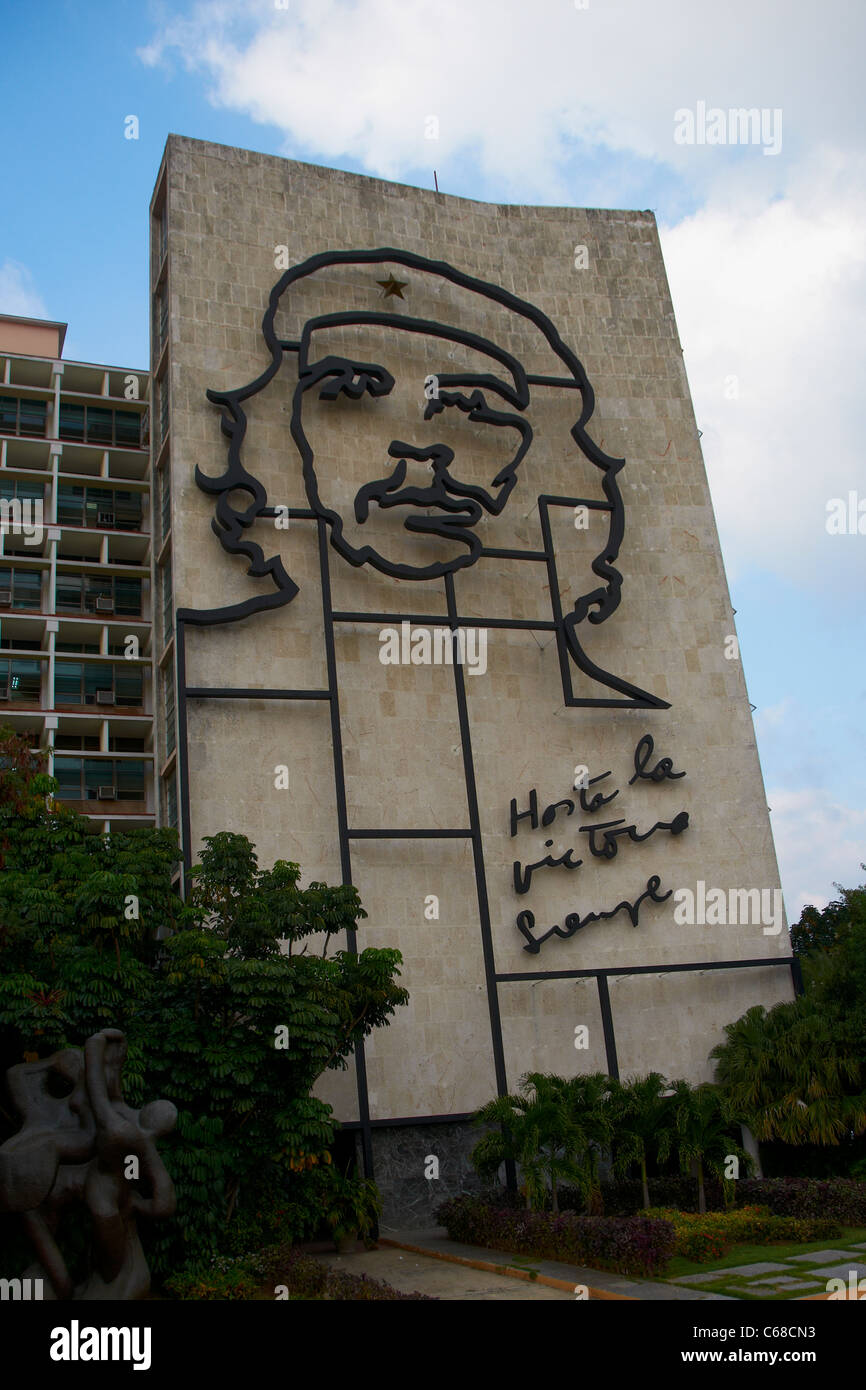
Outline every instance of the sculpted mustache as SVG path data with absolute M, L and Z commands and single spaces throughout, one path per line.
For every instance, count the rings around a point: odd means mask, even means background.
M 440 477 L 432 488 L 408 488 L 403 493 L 399 491 L 405 479 L 407 470 L 406 459 L 401 457 L 390 476 L 386 478 L 365 484 L 355 496 L 355 515 L 358 522 L 363 522 L 368 518 L 370 502 L 374 501 L 385 507 L 394 506 L 404 503 L 414 503 L 419 506 L 438 505 L 449 511 L 468 513 L 467 519 L 459 524 L 480 520 L 481 508 L 477 502 L 467 498 L 461 498 L 447 493 L 447 482 Z

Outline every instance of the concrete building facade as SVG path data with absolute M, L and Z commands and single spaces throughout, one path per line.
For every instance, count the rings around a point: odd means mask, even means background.
M 386 1197 L 386 1222 L 418 1220 L 465 1179 L 473 1109 L 530 1071 L 644 1073 L 708 1080 L 710 1049 L 746 1008 L 792 997 L 790 944 L 736 631 L 655 221 L 651 213 L 490 205 L 172 135 L 152 199 L 153 401 L 151 441 L 154 491 L 159 819 L 180 827 L 189 862 L 206 835 L 229 829 L 249 835 L 263 863 L 297 860 L 305 881 L 355 882 L 368 915 L 357 944 L 399 947 L 410 1004 L 369 1042 L 348 1073 L 329 1074 L 319 1090 L 358 1142 Z M 439 1182 L 424 1177 L 427 1156 L 439 1157 Z
M 0 314 L 0 712 L 1 721 L 49 752 L 49 771 L 59 780 L 58 798 L 89 817 L 100 831 L 155 823 L 151 643 L 151 522 L 149 462 L 149 377 L 147 371 L 63 360 L 66 325 Z

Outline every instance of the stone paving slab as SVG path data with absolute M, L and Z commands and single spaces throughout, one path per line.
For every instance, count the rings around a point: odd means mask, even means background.
M 724 1272 L 730 1275 L 760 1275 L 772 1273 L 779 1271 L 783 1273 L 791 1273 L 788 1265 L 770 1261 L 756 1262 L 748 1264 L 729 1268 Z
M 699 1273 L 685 1276 L 680 1276 L 673 1280 L 676 1284 L 683 1284 L 688 1285 L 704 1283 L 725 1278 L 729 1272 L 728 1270 L 716 1270 L 703 1273 Z
M 772 1292 L 792 1292 L 796 1290 L 805 1292 L 816 1287 L 813 1283 L 790 1278 L 775 1280 L 770 1279 L 753 1281 L 744 1286 L 744 1291 L 749 1292 L 757 1290 Z
M 860 1264 L 853 1262 L 811 1269 L 807 1272 L 814 1277 L 823 1279 L 836 1278 L 848 1279 L 850 1270 L 855 1270 L 858 1279 L 866 1277 L 866 1264 Z
M 790 1262 L 801 1264 L 809 1264 L 814 1267 L 820 1266 L 824 1263 L 830 1263 L 851 1257 L 849 1249 L 830 1249 L 816 1251 L 789 1257 Z M 850 1247 L 854 1249 L 859 1247 Z
M 784 1289 L 791 1288 L 796 1288 L 803 1289 L 815 1287 L 815 1281 L 811 1280 L 806 1280 L 787 1275 L 766 1282 L 773 1283 L 775 1287 Z

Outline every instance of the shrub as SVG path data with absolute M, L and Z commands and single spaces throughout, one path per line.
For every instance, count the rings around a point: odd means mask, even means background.
M 439 1301 L 421 1293 L 403 1293 L 385 1282 L 368 1277 L 335 1270 L 297 1249 L 283 1245 L 273 1247 L 261 1253 L 256 1265 L 266 1277 L 274 1279 L 274 1285 L 285 1285 L 291 1294 L 301 1298 L 343 1301 Z
M 437 1219 L 446 1227 L 450 1239 L 495 1249 L 576 1264 L 584 1264 L 621 1273 L 650 1277 L 662 1271 L 674 1250 L 675 1238 L 673 1226 L 668 1219 L 590 1217 L 568 1212 L 558 1213 L 517 1211 L 490 1204 L 481 1197 L 464 1195 L 444 1203 L 436 1212 Z
M 773 1215 L 767 1207 L 745 1206 L 726 1212 L 713 1212 L 702 1215 L 683 1212 L 668 1208 L 653 1208 L 645 1213 L 648 1217 L 665 1220 L 672 1224 L 676 1237 L 675 1254 L 700 1263 L 720 1259 L 733 1245 L 742 1243 L 803 1242 L 838 1238 L 840 1231 L 839 1223 L 831 1218 L 792 1218 Z
M 765 1204 L 774 1215 L 801 1218 L 831 1218 L 845 1226 L 866 1226 L 866 1182 L 855 1179 L 833 1178 L 824 1180 L 805 1178 L 777 1178 L 773 1179 L 743 1179 L 738 1183 L 737 1191 L 742 1200 Z
M 168 1279 L 165 1285 L 166 1290 L 180 1300 L 210 1301 L 217 1300 L 249 1300 L 255 1296 L 258 1285 L 251 1272 L 240 1263 L 226 1266 L 226 1262 L 217 1262 L 217 1267 L 205 1270 L 183 1272 Z

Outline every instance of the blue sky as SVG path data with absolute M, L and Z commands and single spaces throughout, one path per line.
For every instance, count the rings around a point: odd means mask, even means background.
M 68 321 L 66 357 L 143 367 L 147 364 L 147 205 L 168 131 L 431 187 L 433 167 L 445 192 L 492 201 L 643 208 L 656 211 L 725 556 L 789 915 L 866 877 L 866 664 L 863 611 L 866 535 L 827 535 L 826 503 L 853 490 L 866 500 L 862 374 L 866 325 L 866 114 L 859 63 L 866 46 L 866 8 L 825 0 L 820 17 L 804 0 L 730 0 L 724 7 L 695 5 L 693 0 L 535 0 L 438 0 L 209 0 L 147 5 L 125 0 L 55 0 L 51 5 L 7 7 L 4 13 L 4 196 L 0 212 L 0 310 Z M 708 108 L 756 107 L 767 113 L 767 139 L 751 144 L 679 144 L 675 113 Z M 125 117 L 138 117 L 139 139 L 125 139 Z M 773 119 L 780 149 L 766 154 Z M 428 138 L 430 114 L 439 122 L 437 139 Z

